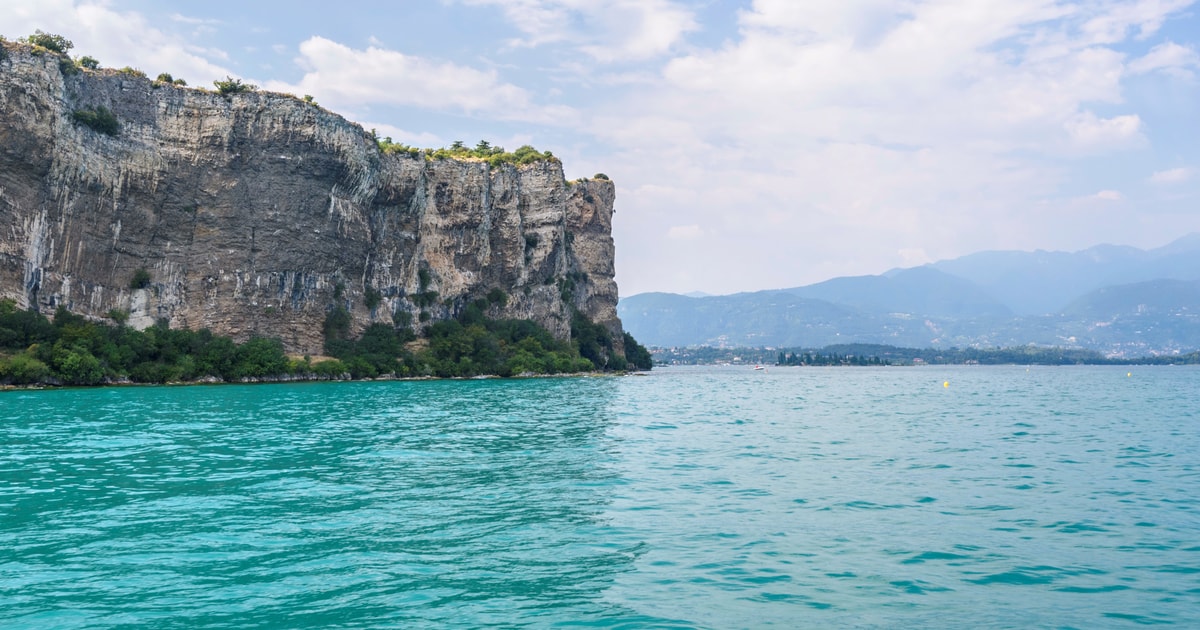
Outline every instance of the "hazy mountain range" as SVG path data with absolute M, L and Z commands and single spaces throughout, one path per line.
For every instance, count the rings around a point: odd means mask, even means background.
M 1077 252 L 988 251 L 873 276 L 842 277 L 802 287 L 718 296 L 692 297 L 666 293 L 644 293 L 621 300 L 617 309 L 626 329 L 644 344 L 660 346 L 716 345 L 739 346 L 818 347 L 838 343 L 877 343 L 913 347 L 988 347 L 1032 344 L 1087 348 L 1123 357 L 1196 350 L 1200 345 L 1200 234 L 1191 234 L 1160 248 L 1149 250 L 1104 244 Z

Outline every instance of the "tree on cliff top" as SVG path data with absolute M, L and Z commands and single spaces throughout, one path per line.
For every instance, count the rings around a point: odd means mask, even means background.
M 224 95 L 256 91 L 258 86 L 244 83 L 239 79 L 227 76 L 225 80 L 216 80 L 213 82 L 219 94 Z
M 20 39 L 20 42 L 44 48 L 60 54 L 65 54 L 74 46 L 71 41 L 60 35 L 52 34 L 44 32 L 38 29 L 34 34 Z

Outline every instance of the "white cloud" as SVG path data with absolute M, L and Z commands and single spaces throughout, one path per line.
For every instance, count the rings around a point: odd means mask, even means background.
M 1145 39 L 1160 29 L 1167 16 L 1190 6 L 1195 0 L 1124 0 L 1097 3 L 1093 5 L 1079 3 L 1080 10 L 1092 12 L 1092 16 L 1082 25 L 1082 31 L 1093 43 L 1110 44 L 1122 41 L 1132 34 L 1139 39 Z
M 1126 52 L 1140 37 L 1153 35 L 1185 2 L 1088 3 L 1058 0 L 857 2 L 831 3 L 758 0 L 740 13 L 738 35 L 711 49 L 696 48 L 667 62 L 659 84 L 646 85 L 592 126 L 609 145 L 629 148 L 613 158 L 622 165 L 606 169 L 624 186 L 616 225 L 619 243 L 635 234 L 661 234 L 680 223 L 674 208 L 686 208 L 690 220 L 721 235 L 724 257 L 691 259 L 691 272 L 712 282 L 705 290 L 719 292 L 749 288 L 747 278 L 761 289 L 817 280 L 824 267 L 872 272 L 910 262 L 918 249 L 930 257 L 947 257 L 984 249 L 1044 245 L 1036 240 L 1048 229 L 1063 230 L 1079 220 L 1077 200 L 1064 193 L 1068 186 L 1090 185 L 1083 157 L 1107 160 L 1149 144 L 1147 119 L 1126 98 L 1130 73 L 1180 63 L 1180 50 L 1162 46 L 1137 65 Z M 761 251 L 803 252 L 806 261 L 754 266 L 752 273 L 720 268 L 762 258 Z M 1104 213 L 1117 212 L 1120 182 L 1105 182 L 1090 202 Z M 651 177 L 668 178 L 672 187 L 694 192 L 666 200 L 638 185 Z M 650 245 L 645 259 L 678 253 Z M 666 265 L 641 259 L 638 268 Z
M 1191 179 L 1194 173 L 1193 169 L 1185 167 L 1180 167 L 1153 173 L 1149 178 L 1152 183 L 1159 184 L 1171 184 L 1183 182 Z
M 649 59 L 667 52 L 682 39 L 684 34 L 695 29 L 696 25 L 691 14 L 673 3 L 662 0 L 614 0 L 609 7 L 595 6 L 600 3 L 584 3 L 589 9 L 589 21 L 601 23 L 599 41 L 580 47 L 585 53 L 602 62 Z
M 763 2 L 755 3 L 756 11 L 743 14 L 742 39 L 719 50 L 697 53 L 674 60 L 664 69 L 667 81 L 702 104 L 700 110 L 707 117 L 742 134 L 759 126 L 763 135 L 777 136 L 791 132 L 805 136 L 919 145 L 972 142 L 989 143 L 1002 150 L 1053 147 L 1064 142 L 1097 144 L 1096 123 L 1081 115 L 1092 102 L 1119 103 L 1122 54 L 1103 48 L 1063 43 L 1025 44 L 1017 35 L 1023 30 L 1042 33 L 1044 21 L 1064 13 L 1056 3 L 1028 1 L 969 5 L 935 2 L 913 3 L 911 14 L 897 13 L 894 6 L 866 3 L 853 12 L 813 8 L 812 3 Z M 1125 130 L 1133 118 L 1117 117 L 1105 138 Z
M 1125 115 L 1108 118 L 1100 118 L 1090 112 L 1083 112 L 1065 123 L 1065 128 L 1073 144 L 1080 148 L 1090 150 L 1101 150 L 1107 148 L 1122 148 L 1142 143 L 1145 139 L 1141 132 L 1141 118 L 1137 115 Z
M 467 5 L 499 7 L 511 24 L 523 33 L 523 37 L 509 43 L 518 46 L 538 46 L 550 43 L 563 43 L 574 46 L 595 60 L 606 63 L 649 59 L 666 53 L 680 43 L 685 34 L 698 28 L 693 13 L 672 0 L 460 0 Z
M 171 21 L 192 25 L 217 25 L 223 23 L 218 19 L 196 18 L 198 17 L 185 16 L 179 13 L 175 13 L 170 16 Z
M 1143 74 L 1157 71 L 1167 73 L 1182 78 L 1189 78 L 1193 76 L 1191 70 L 1200 66 L 1200 57 L 1195 50 L 1172 42 L 1165 42 L 1154 47 L 1145 55 L 1129 63 L 1129 71 L 1135 74 Z
M 527 91 L 515 85 L 503 82 L 495 71 L 484 71 L 447 62 L 428 59 L 374 46 L 361 51 L 322 37 L 313 37 L 300 44 L 300 55 L 295 62 L 307 71 L 297 84 L 267 81 L 264 85 L 267 89 L 315 96 L 330 107 L 359 107 L 379 104 L 413 106 L 434 110 L 457 110 L 469 113 L 485 111 L 489 117 L 504 120 L 524 120 L 545 123 L 565 123 L 575 115 L 569 108 L 538 105 Z
M 95 56 L 105 67 L 130 66 L 140 68 L 152 77 L 166 71 L 178 78 L 184 78 L 194 85 L 203 85 L 233 72 L 209 59 L 225 59 L 223 51 L 193 48 L 182 38 L 164 31 L 148 22 L 142 14 L 131 11 L 118 11 L 105 2 L 75 2 L 71 0 L 44 0 L 37 2 L 0 2 L 0 14 L 4 15 L 5 35 L 16 36 L 32 33 L 36 29 L 62 34 L 75 43 L 74 54 Z M 180 15 L 180 23 L 193 23 Z

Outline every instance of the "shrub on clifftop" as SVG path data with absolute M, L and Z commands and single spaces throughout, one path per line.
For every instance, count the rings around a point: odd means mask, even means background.
M 257 86 L 250 84 L 243 83 L 240 79 L 236 79 L 228 75 L 225 80 L 216 80 L 213 82 L 219 94 L 225 95 L 249 92 L 257 90 Z
M 32 35 L 20 39 L 19 42 L 41 47 L 59 54 L 65 54 L 74 46 L 71 41 L 60 35 L 52 34 L 44 32 L 39 29 Z
M 529 145 L 524 145 L 512 152 L 508 152 L 502 147 L 493 145 L 485 140 L 481 140 L 473 149 L 468 147 L 461 141 L 455 141 L 449 148 L 425 149 L 426 158 L 430 160 L 455 159 L 472 159 L 485 161 L 494 168 L 504 164 L 525 165 L 543 161 L 559 161 L 550 151 L 540 151 Z M 374 137 L 384 153 L 406 153 L 416 156 L 421 150 L 401 143 L 394 143 L 390 137 L 381 139 L 373 132 Z
M 171 74 L 163 72 L 159 74 L 155 80 L 156 84 L 169 85 L 174 85 L 183 87 L 187 85 L 186 81 L 180 78 L 173 78 Z

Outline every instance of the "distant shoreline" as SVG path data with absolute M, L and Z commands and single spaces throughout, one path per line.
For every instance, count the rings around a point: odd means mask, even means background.
M 656 366 L 691 365 L 838 366 L 993 365 L 1128 365 L 1183 365 L 1200 364 L 1200 351 L 1170 355 L 1132 357 L 1107 357 L 1096 351 L 1070 348 L 1044 347 L 980 348 L 908 348 L 875 344 L 841 344 L 817 349 L 765 347 L 751 348 L 676 347 L 672 348 L 654 347 L 650 350 Z

